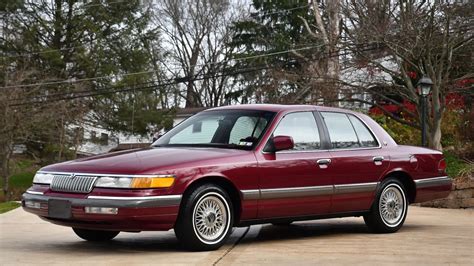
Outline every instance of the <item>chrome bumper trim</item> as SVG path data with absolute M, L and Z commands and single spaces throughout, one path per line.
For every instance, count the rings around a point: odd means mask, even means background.
M 89 196 L 86 198 L 90 199 L 94 199 L 113 200 L 180 200 L 182 196 L 180 195 L 164 195 L 162 196 L 153 196 L 133 197 L 128 197 L 108 196 Z
M 414 180 L 416 185 L 416 189 L 423 188 L 437 186 L 450 185 L 452 184 L 452 180 L 450 177 L 446 176 L 439 176 L 441 177 L 437 177 L 421 179 Z
M 45 193 L 43 192 L 35 191 L 27 190 L 26 193 L 36 195 L 42 195 Z
M 90 196 L 87 198 L 72 198 L 52 196 L 40 195 L 28 193 L 24 193 L 22 197 L 24 201 L 25 200 L 29 200 L 42 202 L 47 203 L 51 199 L 61 200 L 65 200 L 70 201 L 72 206 L 89 207 L 116 207 L 120 208 L 127 207 L 131 208 L 140 207 L 162 207 L 179 206 L 181 202 L 182 195 L 171 195 L 155 196 L 133 197 L 119 197 L 97 196 Z

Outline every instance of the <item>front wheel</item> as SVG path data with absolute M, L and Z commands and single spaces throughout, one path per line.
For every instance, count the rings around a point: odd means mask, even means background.
M 72 228 L 76 235 L 85 240 L 95 242 L 99 242 L 111 240 L 119 234 L 119 231 L 109 231 L 95 230 L 91 230 L 76 228 Z
M 408 202 L 405 190 L 402 183 L 395 179 L 388 179 L 382 182 L 381 189 L 377 194 L 376 199 L 369 214 L 364 215 L 364 220 L 369 229 L 370 230 L 376 233 L 392 233 L 398 231 L 402 226 L 405 220 L 407 214 Z
M 195 189 L 185 200 L 182 205 L 178 219 L 174 229 L 177 237 L 186 248 L 192 250 L 213 250 L 217 249 L 223 245 L 230 234 L 233 223 L 233 208 L 232 203 L 227 193 L 219 187 L 210 184 L 206 184 Z

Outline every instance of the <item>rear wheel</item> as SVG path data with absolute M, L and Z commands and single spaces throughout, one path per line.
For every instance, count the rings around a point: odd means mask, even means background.
M 403 225 L 407 214 L 408 202 L 405 190 L 402 183 L 400 181 L 391 178 L 382 182 L 381 189 L 378 193 L 370 213 L 364 216 L 364 221 L 371 231 L 378 233 L 392 233 L 398 231 Z
M 233 208 L 232 203 L 227 193 L 221 188 L 211 184 L 206 184 L 197 188 L 186 198 L 174 229 L 177 237 L 186 248 L 192 250 L 212 250 L 217 249 L 223 245 L 230 234 L 233 223 Z
M 93 230 L 74 228 L 73 227 L 73 231 L 74 231 L 76 235 L 85 240 L 95 242 L 99 242 L 111 240 L 119 234 L 119 231 L 111 231 Z

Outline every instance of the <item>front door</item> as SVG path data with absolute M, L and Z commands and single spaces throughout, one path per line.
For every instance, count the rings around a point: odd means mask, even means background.
M 328 173 L 328 166 L 330 162 L 329 153 L 321 149 L 321 128 L 317 124 L 313 112 L 295 112 L 284 115 L 275 129 L 272 136 L 291 136 L 295 144 L 294 149 L 272 153 L 256 153 L 259 166 L 260 176 L 260 196 L 258 218 L 272 218 L 292 216 L 302 216 L 318 214 L 325 214 L 329 212 L 333 189 L 331 177 Z

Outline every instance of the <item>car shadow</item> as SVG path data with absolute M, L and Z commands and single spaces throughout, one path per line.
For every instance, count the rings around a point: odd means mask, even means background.
M 82 253 L 86 252 L 91 253 L 105 254 L 124 253 L 149 252 L 169 252 L 182 251 L 184 250 L 176 238 L 172 231 L 168 232 L 155 232 L 151 233 L 147 232 L 145 237 L 142 233 L 135 234 L 127 233 L 122 233 L 113 240 L 104 242 L 94 242 L 84 241 L 78 238 L 77 242 L 73 242 L 66 244 L 50 244 L 50 246 L 54 247 L 57 251 L 75 253 L 73 252 Z
M 121 233 L 118 237 L 113 240 L 105 242 L 93 242 L 83 241 L 78 238 L 76 242 L 64 243 L 49 243 L 49 247 L 54 248 L 54 252 L 58 252 L 98 254 L 115 254 L 119 253 L 131 254 L 141 252 L 187 252 L 179 243 L 172 230 L 167 232 L 127 233 Z M 372 234 L 368 229 L 363 222 L 352 221 L 336 222 L 328 222 L 316 221 L 314 222 L 301 222 L 283 226 L 268 224 L 261 225 L 260 229 L 256 235 L 252 236 L 247 236 L 240 240 L 238 244 L 246 244 L 276 241 L 295 240 L 305 238 L 312 238 L 319 240 L 329 239 L 335 236 L 342 235 L 367 235 Z M 399 232 L 405 232 L 425 230 L 434 230 L 430 226 L 405 224 Z M 235 238 L 240 236 L 232 236 Z M 255 228 L 260 225 L 256 225 Z
M 313 222 L 305 222 L 295 223 L 288 225 L 278 225 L 266 224 L 262 226 L 256 237 L 250 238 L 244 238 L 240 243 L 256 243 L 276 241 L 295 240 L 305 238 L 314 238 L 319 240 L 328 239 L 328 240 L 333 237 L 341 235 L 377 235 L 369 231 L 369 230 L 363 221 L 359 222 L 355 221 L 333 222 L 328 222 L 317 221 Z M 432 226 L 405 224 L 398 233 L 404 233 L 412 231 L 417 231 L 432 230 Z

